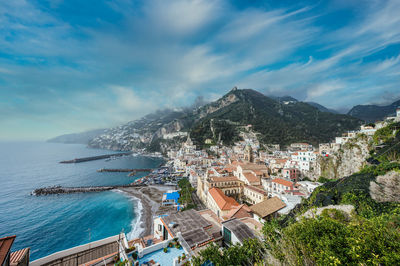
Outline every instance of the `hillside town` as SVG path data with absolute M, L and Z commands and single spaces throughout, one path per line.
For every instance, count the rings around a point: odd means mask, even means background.
M 362 125 L 359 130 L 347 132 L 328 143 L 321 143 L 316 147 L 308 143 L 294 143 L 282 148 L 278 144 L 262 145 L 249 124 L 241 134 L 242 140 L 237 142 L 231 147 L 209 141 L 205 149 L 198 149 L 189 134 L 179 149 L 169 150 L 166 164 L 144 177 L 137 180 L 136 184 L 142 186 L 161 186 L 172 188 L 165 191 L 159 201 L 164 211 L 161 215 L 153 213 L 152 223 L 144 226 L 151 228 L 151 234 L 129 240 L 124 233 L 59 252 L 29 263 L 29 248 L 10 252 L 15 236 L 0 238 L 2 253 L 3 265 L 63 265 L 67 262 L 73 265 L 140 265 L 190 265 L 190 259 L 195 257 L 211 243 L 224 247 L 243 244 L 248 239 L 263 239 L 262 229 L 264 222 L 286 215 L 322 184 L 314 173 L 321 159 L 333 156 L 348 143 L 357 139 L 361 136 L 372 137 L 378 129 L 382 128 L 393 122 L 400 122 L 400 107 L 395 116 L 373 124 Z M 333 178 L 326 175 L 327 180 Z

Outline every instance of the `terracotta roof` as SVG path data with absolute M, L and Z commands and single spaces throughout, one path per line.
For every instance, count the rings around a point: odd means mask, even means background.
M 16 237 L 15 234 L 14 236 L 10 236 L 2 238 L 0 238 L 0 265 L 3 265 L 4 261 L 5 260 L 7 255 L 11 248 Z
M 221 177 L 213 176 L 209 178 L 212 180 L 210 181 L 215 182 L 223 182 L 227 181 L 225 182 L 232 181 L 238 181 L 238 178 L 234 176 L 229 176 Z
M 248 163 L 240 165 L 243 170 L 253 170 L 253 171 L 257 170 L 261 171 L 262 170 L 268 171 L 268 167 L 267 166 L 263 164 Z
M 251 210 L 247 205 L 243 204 L 241 204 L 241 205 L 233 207 L 232 208 L 224 218 L 227 220 L 233 218 L 231 217 L 240 218 L 251 217 L 250 213 L 251 211 Z M 244 212 L 240 213 L 239 212 L 240 210 L 244 210 Z
M 243 173 L 243 174 L 250 184 L 251 183 L 256 182 L 260 182 L 260 178 L 255 175 L 252 173 Z
M 275 163 L 286 163 L 288 159 L 275 159 Z
M 29 253 L 29 248 L 25 248 L 11 253 L 10 256 L 10 265 L 18 265 L 19 262 L 24 258 L 27 253 Z
M 232 207 L 240 205 L 237 203 L 235 199 L 232 198 L 227 196 L 223 193 L 221 189 L 217 188 L 211 188 L 209 191 L 209 192 L 211 196 L 214 200 L 218 206 L 221 210 L 230 210 Z
M 250 209 L 261 218 L 264 218 L 271 214 L 272 214 L 285 207 L 286 207 L 286 204 L 281 200 L 277 197 L 273 197 L 257 204 L 250 206 Z
M 264 195 L 268 195 L 269 194 L 262 189 L 258 188 L 254 186 L 248 185 L 247 185 L 244 187 L 248 189 Z
M 275 179 L 271 181 L 285 186 L 290 187 L 294 185 L 294 183 L 290 181 L 278 178 Z

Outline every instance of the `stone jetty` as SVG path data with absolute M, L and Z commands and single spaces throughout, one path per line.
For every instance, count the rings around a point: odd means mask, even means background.
M 35 189 L 31 194 L 34 195 L 38 196 L 42 195 L 63 194 L 80 193 L 93 192 L 97 192 L 106 191 L 114 189 L 130 187 L 135 187 L 144 186 L 142 185 L 133 184 L 129 184 L 127 185 L 105 186 L 99 186 L 77 187 L 70 187 L 54 186 Z
M 110 154 L 95 156 L 81 158 L 77 158 L 70 160 L 61 161 L 60 163 L 78 163 L 90 161 L 104 159 L 123 156 L 130 155 L 133 153 L 131 152 L 127 152 L 123 153 L 118 153 Z
M 96 171 L 99 172 L 151 172 L 153 169 L 148 168 L 144 169 L 109 169 L 103 168 Z

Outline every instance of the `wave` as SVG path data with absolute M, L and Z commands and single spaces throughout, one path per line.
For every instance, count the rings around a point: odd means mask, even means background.
M 142 203 L 140 199 L 124 191 L 117 189 L 112 190 L 115 191 L 124 195 L 132 201 L 133 201 L 134 205 L 134 209 L 135 217 L 132 219 L 131 224 L 131 229 L 126 235 L 127 239 L 130 240 L 134 239 L 139 237 L 141 233 L 143 233 L 145 229 L 145 224 L 143 220 L 142 222 L 142 215 L 143 207 Z

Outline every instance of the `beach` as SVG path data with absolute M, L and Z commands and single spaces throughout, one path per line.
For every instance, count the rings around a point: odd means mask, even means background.
M 176 212 L 176 209 L 172 207 L 167 207 L 161 205 L 163 193 L 176 188 L 172 186 L 151 185 L 151 186 L 124 188 L 118 189 L 137 199 L 140 201 L 139 206 L 141 205 L 139 225 L 140 230 L 140 234 L 134 237 L 144 237 L 153 234 L 153 220 L 155 216 Z M 139 230 L 137 227 L 135 230 Z

